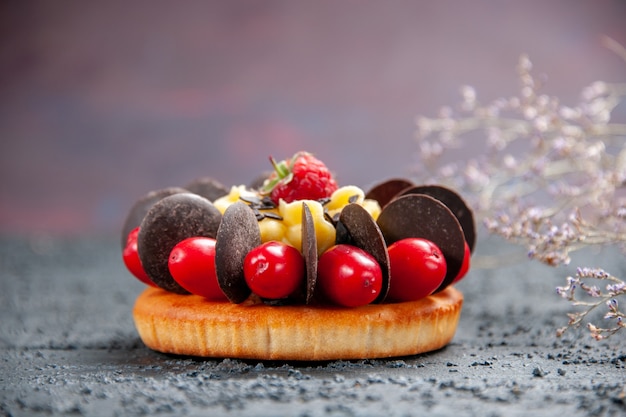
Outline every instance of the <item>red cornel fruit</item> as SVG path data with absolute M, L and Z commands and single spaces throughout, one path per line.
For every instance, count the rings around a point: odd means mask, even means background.
M 250 290 L 262 298 L 273 299 L 280 299 L 288 297 L 303 285 L 305 274 L 305 264 L 303 256 L 296 248 L 277 241 L 270 241 L 260 245 L 249 252 L 244 259 L 244 278 Z
M 469 246 L 467 242 L 465 242 L 465 247 L 463 263 L 462 264 L 461 269 L 455 278 L 452 283 L 456 283 L 463 279 L 469 270 L 470 269 L 471 257 L 471 252 Z
M 388 249 L 390 261 L 390 286 L 388 298 L 394 301 L 414 301 L 425 297 L 431 294 L 443 283 L 447 270 L 447 266 L 444 256 L 439 248 L 431 241 L 421 238 L 405 238 L 391 244 Z
M 218 283 L 215 267 L 215 239 L 206 237 L 190 237 L 176 244 L 170 253 L 168 261 L 168 267 L 171 274 L 175 281 L 183 288 L 191 293 L 213 300 L 226 300 L 226 297 L 222 291 Z
M 122 255 L 124 263 L 129 272 L 144 284 L 156 287 L 155 285 L 146 273 L 140 261 L 137 249 L 137 238 L 139 231 L 139 226 L 130 231 L 127 238 L 126 244 L 123 250 Z
M 382 288 L 382 271 L 380 266 L 373 256 L 358 247 L 346 244 L 339 244 L 330 248 L 320 256 L 318 264 L 318 284 L 323 294 L 332 302 L 339 305 L 349 307 L 356 307 L 369 304 L 376 299 Z

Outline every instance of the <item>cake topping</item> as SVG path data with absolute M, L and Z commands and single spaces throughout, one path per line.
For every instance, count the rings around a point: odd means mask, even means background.
M 390 245 L 388 249 L 390 262 L 391 278 L 391 284 L 388 296 L 391 301 L 399 302 L 406 301 L 415 301 L 430 295 L 441 286 L 447 272 L 447 263 L 444 256 L 439 247 L 431 241 L 426 239 L 413 237 L 399 240 Z
M 174 194 L 188 192 L 186 189 L 179 187 L 169 187 L 162 189 L 151 191 L 139 198 L 131 208 L 125 220 L 122 230 L 121 239 L 122 248 L 123 250 L 126 246 L 129 234 L 132 230 L 139 226 L 147 213 L 154 204 L 163 198 Z
M 137 243 L 137 238 L 139 231 L 139 227 L 136 227 L 128 234 L 127 243 L 122 252 L 122 257 L 125 265 L 129 272 L 143 283 L 150 286 L 156 286 L 147 275 L 142 265 L 138 254 Z
M 292 246 L 276 241 L 268 241 L 254 248 L 245 256 L 243 268 L 245 281 L 252 292 L 263 299 L 272 300 L 285 300 L 290 297 L 297 291 L 302 289 L 305 275 L 305 261 L 300 251 Z
M 243 202 L 236 202 L 227 208 L 223 215 L 221 223 L 217 232 L 216 245 L 215 266 L 219 285 L 226 296 L 232 303 L 243 303 L 252 293 L 246 283 L 243 270 L 245 257 L 250 251 L 261 244 L 261 237 L 257 219 L 253 211 Z
M 375 301 L 380 302 L 386 297 L 389 287 L 389 257 L 384 238 L 377 224 L 372 217 L 369 212 L 359 205 L 353 203 L 344 207 L 339 218 L 339 224 L 344 228 L 347 233 L 338 238 L 338 243 L 347 243 L 353 245 L 362 249 L 374 257 L 380 266 L 382 275 L 382 283 L 380 293 Z
M 183 187 L 190 192 L 197 194 L 209 200 L 209 201 L 213 201 L 229 193 L 229 189 L 218 181 L 213 178 L 209 177 L 200 177 L 188 183 L 188 184 Z
M 215 238 L 222 216 L 220 212 L 207 200 L 200 196 L 187 192 L 185 193 L 177 193 L 161 199 L 152 206 L 141 223 L 137 241 L 139 257 L 146 272 L 152 281 L 160 287 L 172 292 L 184 294 L 188 292 L 175 281 L 169 271 L 168 264 L 170 253 L 176 244 L 189 237 L 199 236 Z
M 473 253 L 476 241 L 476 237 L 475 224 L 472 212 L 466 203 L 458 193 L 446 187 L 438 185 L 420 185 L 410 187 L 400 192 L 398 196 L 410 194 L 423 194 L 428 195 L 440 201 L 450 209 L 452 213 L 456 216 L 463 230 L 466 242 L 468 243 L 470 249 Z
M 277 162 L 270 156 L 270 160 L 274 168 L 274 172 L 270 176 L 265 182 L 261 192 L 270 196 L 273 201 L 278 204 L 280 200 L 290 203 L 294 201 L 307 199 L 312 200 L 317 200 L 329 197 L 338 187 L 331 173 L 323 162 L 318 159 L 308 152 L 298 152 L 291 158 L 283 161 Z
M 172 276 L 178 284 L 191 293 L 212 300 L 227 300 L 218 283 L 215 268 L 215 247 L 216 241 L 214 238 L 193 236 L 185 239 L 175 245 L 170 254 L 168 265 L 169 270 Z
M 314 221 L 309 206 L 302 202 L 302 244 L 301 251 L 305 259 L 306 275 L 305 302 L 307 304 L 311 303 L 315 294 L 315 291 L 317 279 L 317 270 L 318 260 L 317 241 Z
M 438 284 L 437 292 L 462 278 L 469 266 L 469 253 L 476 241 L 473 215 L 460 196 L 450 189 L 435 185 L 417 186 L 404 179 L 392 179 L 374 186 L 367 194 L 358 186 L 346 185 L 339 187 L 324 164 L 309 153 L 299 152 L 291 158 L 274 164 L 275 171 L 267 177 L 261 191 L 243 185 L 227 188 L 211 178 L 204 177 L 187 184 L 185 188 L 169 188 L 147 194 L 136 203 L 129 214 L 123 231 L 126 235 L 124 261 L 131 260 L 129 270 L 141 280 L 146 273 L 149 279 L 143 281 L 171 292 L 182 294 L 192 293 L 213 299 L 214 292 L 206 292 L 208 277 L 217 282 L 218 292 L 234 304 L 262 301 L 273 305 L 333 303 L 349 306 L 385 301 L 394 283 L 391 246 L 404 239 L 423 240 L 442 254 L 440 261 L 445 263 L 445 276 Z M 271 282 L 271 277 L 280 280 L 282 266 L 297 272 L 283 278 L 283 282 Z M 287 247 L 299 257 L 288 256 L 286 250 L 276 257 L 273 252 Z M 414 256 L 419 257 L 419 250 L 404 244 L 406 251 L 416 250 Z M 297 258 L 301 267 L 295 268 L 289 259 Z M 253 261 L 253 254 L 266 256 L 259 262 Z M 424 279 L 410 273 L 409 281 Z M 424 255 L 421 262 L 428 263 L 431 259 Z M 134 234 L 129 228 L 136 224 Z M 131 246 L 136 236 L 137 245 Z
M 414 185 L 412 182 L 406 179 L 394 178 L 382 182 L 375 185 L 366 193 L 365 198 L 377 201 L 382 208 L 387 204 L 402 191 Z
M 465 239 L 462 229 L 456 217 L 443 203 L 429 196 L 421 194 L 410 194 L 395 199 L 386 205 L 377 219 L 378 225 L 383 234 L 388 245 L 405 238 L 424 238 L 434 243 L 441 249 L 447 264 L 447 273 L 441 288 L 443 288 L 452 282 L 460 270 L 463 262 Z
M 355 246 L 346 244 L 337 244 L 326 251 L 319 257 L 318 268 L 318 287 L 326 302 L 346 307 L 358 307 L 372 303 L 379 295 L 382 288 L 382 273 L 380 265 L 373 256 L 364 250 Z

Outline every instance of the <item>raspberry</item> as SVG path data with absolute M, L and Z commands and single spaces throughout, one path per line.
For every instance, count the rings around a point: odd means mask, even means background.
M 298 200 L 318 200 L 330 197 L 338 187 L 336 182 L 325 164 L 311 154 L 306 152 L 300 152 L 295 154 L 292 158 L 277 163 L 271 156 L 270 159 L 275 170 L 265 183 L 262 193 L 270 195 L 271 200 L 278 204 L 281 199 L 288 203 Z

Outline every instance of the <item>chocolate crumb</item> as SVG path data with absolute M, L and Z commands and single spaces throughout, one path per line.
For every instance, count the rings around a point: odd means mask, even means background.
M 277 220 L 283 220 L 283 217 L 276 213 L 272 212 L 268 212 L 266 213 L 261 213 L 263 216 L 269 218 Z

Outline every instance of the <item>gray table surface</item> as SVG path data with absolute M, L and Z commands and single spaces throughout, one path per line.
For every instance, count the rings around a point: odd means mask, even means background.
M 555 329 L 564 324 L 570 305 L 557 297 L 553 288 L 562 284 L 569 270 L 549 268 L 529 261 L 496 269 L 474 269 L 458 287 L 466 294 L 462 317 L 455 339 L 443 350 L 417 356 L 380 360 L 309 363 L 270 362 L 176 357 L 147 350 L 136 334 L 131 315 L 133 301 L 143 288 L 123 268 L 117 237 L 24 239 L 0 237 L 0 356 L 0 416 L 59 416 L 184 415 L 409 416 L 426 415 L 445 416 L 551 416 L 560 414 L 574 416 L 614 416 L 626 414 L 626 355 L 623 334 L 608 342 L 596 343 L 583 332 L 570 332 L 563 338 L 555 338 Z M 615 274 L 626 275 L 622 254 L 606 252 L 585 254 L 582 261 L 610 269 Z M 478 249 L 479 255 L 502 253 L 499 242 L 485 240 Z

